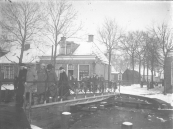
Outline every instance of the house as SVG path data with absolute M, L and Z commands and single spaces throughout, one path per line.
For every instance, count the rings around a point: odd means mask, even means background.
M 18 65 L 20 53 L 20 49 L 16 48 L 18 47 L 13 47 L 7 54 L 1 57 L 0 58 L 0 73 L 2 73 L 1 75 L 2 80 L 13 81 L 14 77 L 17 76 L 18 72 Z M 32 46 L 33 45 L 27 44 L 25 46 L 25 50 L 23 54 L 23 58 L 22 62 L 28 64 L 33 64 L 35 65 L 39 60 L 38 55 L 37 57 L 39 51 Z
M 65 40 L 65 38 L 63 39 L 61 39 L 61 41 L 59 49 L 58 48 L 59 53 L 56 59 L 55 71 L 56 71 L 58 75 L 58 71 L 59 67 L 63 66 L 65 69 L 68 76 L 74 75 L 78 80 L 80 80 L 85 76 L 91 76 L 92 74 L 103 75 L 107 80 L 108 74 L 108 63 L 109 63 L 107 58 L 101 51 L 94 42 L 94 37 L 93 35 L 89 35 L 88 37 L 88 41 L 82 41 L 78 43 L 70 42 Z M 40 57 L 40 63 L 44 63 L 46 64 L 51 63 L 51 55 L 45 55 Z
M 79 80 L 85 76 L 91 76 L 92 74 L 103 75 L 107 81 L 108 75 L 108 60 L 107 58 L 101 51 L 93 41 L 94 37 L 93 35 L 89 35 L 88 37 L 88 41 L 84 41 L 77 43 L 66 41 L 64 37 L 62 37 L 60 44 L 57 48 L 57 55 L 55 69 L 56 73 L 59 74 L 58 71 L 59 67 L 63 66 L 65 68 L 66 72 L 69 77 L 73 75 Z M 20 56 L 20 49 L 14 48 L 12 50 L 4 56 L 0 57 L 0 69 L 3 74 L 3 80 L 13 80 L 16 75 L 17 75 L 18 71 L 18 66 L 17 64 L 19 61 L 18 57 Z M 34 67 L 38 68 L 41 63 L 47 64 L 52 63 L 52 50 L 51 48 L 47 49 L 46 53 L 41 53 L 40 55 L 40 52 L 34 45 L 30 44 L 26 44 L 23 58 L 22 62 L 28 64 L 34 64 Z

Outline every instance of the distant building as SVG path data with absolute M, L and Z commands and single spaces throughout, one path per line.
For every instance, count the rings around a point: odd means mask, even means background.
M 65 41 L 65 38 L 60 44 L 59 53 L 57 56 L 56 60 L 56 64 L 55 69 L 57 73 L 60 66 L 62 66 L 64 67 L 66 71 L 68 76 L 74 75 L 78 80 L 80 80 L 85 76 L 91 76 L 92 74 L 103 75 L 107 80 L 108 74 L 108 60 L 107 58 L 101 51 L 94 42 L 94 37 L 93 35 L 89 35 L 88 37 L 88 41 L 83 41 L 78 44 L 73 42 Z M 40 56 L 40 63 L 44 63 L 46 64 L 51 62 L 51 57 L 50 55 Z
M 116 82 L 120 79 L 119 76 L 119 74 L 122 72 L 117 72 L 113 66 L 111 68 L 111 79 L 112 81 L 116 81 Z
M 139 84 L 140 82 L 141 76 L 140 76 L 139 72 L 138 72 L 134 70 L 135 71 L 128 69 L 126 69 L 122 75 L 122 78 L 124 85 L 130 85 L 134 83 L 135 84 Z
M 150 82 L 152 79 L 152 73 L 150 69 L 148 69 L 148 76 L 147 73 L 147 68 L 145 68 L 145 72 L 142 66 L 141 71 L 141 81 L 142 79 L 145 83 L 147 81 L 147 77 Z M 154 71 L 153 72 L 153 81 L 156 82 L 160 82 L 161 76 L 158 72 Z M 136 71 L 138 71 L 137 69 Z

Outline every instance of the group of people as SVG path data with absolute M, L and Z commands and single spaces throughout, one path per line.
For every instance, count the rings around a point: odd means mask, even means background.
M 40 70 L 36 71 L 33 67 L 29 66 L 26 66 L 26 64 L 21 63 L 20 66 L 19 74 L 18 75 L 14 80 L 14 85 L 16 93 L 16 106 L 19 107 L 23 107 L 24 102 L 24 98 L 26 100 L 25 102 L 29 103 L 29 99 L 30 101 L 32 96 L 33 98 L 33 93 L 37 96 L 38 100 L 37 98 L 38 103 L 50 102 L 49 101 L 49 99 L 50 97 L 55 100 L 57 96 L 60 96 L 59 99 L 67 99 L 67 98 L 70 94 L 70 87 L 68 84 L 68 78 L 63 67 L 60 67 L 59 70 L 60 74 L 59 75 L 59 81 L 57 75 L 53 69 L 54 68 L 52 64 L 48 64 L 47 66 L 43 64 L 41 66 Z M 34 92 L 30 92 L 31 90 L 33 91 L 34 89 Z
M 94 73 L 92 76 L 87 76 L 81 77 L 81 81 L 77 82 L 77 79 L 76 78 L 72 76 L 69 82 L 70 85 L 80 92 L 84 92 L 84 93 L 88 92 L 92 93 L 90 92 L 94 93 L 98 92 L 102 93 L 106 91 L 107 90 L 111 90 L 115 91 L 117 88 L 117 83 L 112 81 L 109 82 L 109 84 L 107 83 L 106 82 L 103 76 L 104 75 L 100 75 L 100 76 Z
M 66 100 L 70 94 L 70 91 L 76 92 L 78 89 L 78 92 L 82 92 L 86 93 L 87 92 L 94 93 L 98 92 L 102 93 L 108 90 L 113 90 L 114 92 L 117 88 L 117 83 L 115 82 L 110 81 L 109 83 L 105 81 L 104 77 L 102 75 L 98 76 L 97 74 L 93 74 L 92 76 L 87 76 L 81 77 L 81 81 L 77 81 L 77 80 L 78 79 L 73 76 L 72 75 L 69 79 L 67 76 L 65 71 L 63 67 L 59 67 L 59 76 L 56 75 L 54 68 L 52 64 L 48 64 L 47 67 L 45 64 L 41 64 L 40 68 L 36 70 L 35 68 L 31 66 L 27 66 L 26 64 L 21 63 L 19 72 L 18 76 L 14 78 L 14 85 L 16 93 L 16 105 L 20 107 L 22 107 L 24 103 L 24 102 L 24 98 L 26 100 L 25 102 L 28 103 L 35 103 L 35 101 L 40 104 L 49 102 L 51 97 L 51 101 Z

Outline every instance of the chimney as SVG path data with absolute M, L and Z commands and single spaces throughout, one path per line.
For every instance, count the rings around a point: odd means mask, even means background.
M 60 54 L 62 55 L 66 55 L 66 37 L 61 37 L 61 38 L 60 42 L 61 40 L 60 45 Z
M 88 35 L 88 42 L 93 42 L 94 36 L 95 35 Z
M 28 43 L 24 45 L 24 51 L 28 50 L 29 48 L 30 50 L 30 43 L 29 45 Z
M 66 39 L 66 37 L 61 37 L 61 41 L 64 42 Z

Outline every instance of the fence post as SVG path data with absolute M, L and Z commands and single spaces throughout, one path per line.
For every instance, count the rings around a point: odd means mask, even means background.
M 62 112 L 61 117 L 61 129 L 69 129 L 69 122 L 71 115 L 71 113 L 69 112 Z
M 32 90 L 30 89 L 29 102 L 29 108 L 28 119 L 31 124 L 31 110 L 32 98 Z
M 120 92 L 120 80 L 119 82 L 119 94 Z
M 131 122 L 123 122 L 121 126 L 121 129 L 132 129 L 133 125 Z
M 2 83 L 0 80 L 0 104 L 2 100 L 2 97 L 1 99 L 2 96 L 1 87 Z

